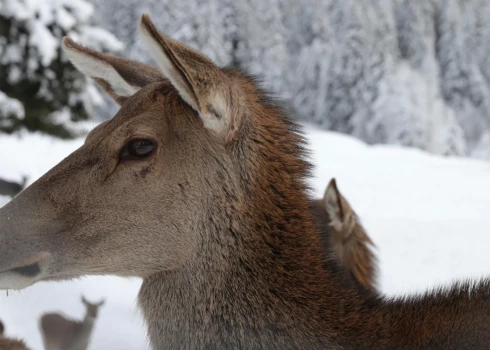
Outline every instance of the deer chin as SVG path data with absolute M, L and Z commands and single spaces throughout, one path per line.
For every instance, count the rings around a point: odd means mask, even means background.
M 12 268 L 0 272 L 0 289 L 23 289 L 45 278 L 49 266 L 52 259 L 50 253 L 43 252 L 22 261 Z

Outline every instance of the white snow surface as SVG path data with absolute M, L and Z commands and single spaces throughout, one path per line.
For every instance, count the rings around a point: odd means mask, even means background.
M 390 146 L 369 146 L 351 137 L 307 127 L 307 135 L 312 151 L 311 159 L 315 165 L 314 176 L 311 182 L 315 197 L 321 196 L 331 176 L 336 178 L 340 189 L 360 216 L 366 228 L 376 245 L 380 266 L 380 290 L 389 295 L 401 295 L 417 293 L 432 287 L 449 284 L 456 279 L 479 278 L 490 275 L 490 257 L 487 251 L 490 244 L 490 217 L 487 212 L 490 207 L 490 164 L 482 161 L 434 156 L 419 150 Z M 7 335 L 23 338 L 33 350 L 43 349 L 37 320 L 42 312 L 61 311 L 72 318 L 81 318 L 84 311 L 80 298 L 82 293 L 94 301 L 104 297 L 106 301 L 96 323 L 91 349 L 148 349 L 143 321 L 137 307 L 136 298 L 141 281 L 137 279 L 125 279 L 113 277 L 88 277 L 76 281 L 59 283 L 40 283 L 20 292 L 0 293 L 0 319 L 5 323 Z M 18 136 L 0 135 L 0 178 L 20 180 L 23 175 L 29 175 L 29 184 L 82 144 L 83 140 L 61 141 L 37 134 L 22 133 Z M 0 206 L 8 199 L 0 196 Z

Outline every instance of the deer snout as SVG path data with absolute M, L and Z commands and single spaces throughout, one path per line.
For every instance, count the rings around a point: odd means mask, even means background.
M 42 252 L 27 259 L 24 259 L 20 261 L 11 268 L 0 271 L 0 289 L 22 289 L 27 287 L 42 279 L 46 273 L 51 260 L 51 255 L 46 252 Z
M 50 253 L 41 247 L 39 238 L 40 234 L 45 228 L 34 210 L 29 210 L 30 205 L 21 199 L 22 195 L 0 209 L 0 289 L 22 289 L 42 279 L 46 276 L 52 257 Z M 28 210 L 18 210 L 22 207 Z

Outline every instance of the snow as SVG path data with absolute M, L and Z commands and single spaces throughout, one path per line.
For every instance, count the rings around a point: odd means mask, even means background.
M 119 52 L 123 50 L 124 44 L 118 40 L 117 40 L 115 36 L 105 30 L 97 27 L 83 25 L 80 29 L 80 34 L 78 35 L 75 33 L 72 34 L 72 39 L 79 40 L 81 44 L 88 46 L 92 49 L 100 51 L 108 51 Z
M 0 115 L 9 116 L 15 116 L 19 119 L 23 119 L 25 115 L 24 107 L 18 100 L 9 97 L 0 90 Z M 0 119 L 0 126 L 2 126 L 2 123 L 8 122 L 8 119 Z
M 50 114 L 49 117 L 54 125 L 62 125 L 74 135 L 84 135 L 94 127 L 95 123 L 91 120 L 87 120 L 75 122 L 71 120 L 71 113 L 69 107 L 65 107 L 61 109 Z
M 320 196 L 331 177 L 336 177 L 339 188 L 359 215 L 377 247 L 377 253 L 380 263 L 380 289 L 391 296 L 417 292 L 462 278 L 478 278 L 490 274 L 490 258 L 488 254 L 490 219 L 487 213 L 490 206 L 490 163 L 462 158 L 445 158 L 429 154 L 419 150 L 392 146 L 371 146 L 351 137 L 307 126 L 307 135 L 312 151 L 311 158 L 316 167 L 311 183 L 315 196 Z M 141 281 L 137 279 L 125 279 L 113 277 L 88 277 L 76 281 L 59 283 L 41 283 L 19 292 L 0 295 L 0 318 L 4 321 L 8 335 L 22 337 L 34 350 L 43 349 L 37 323 L 41 312 L 58 311 L 75 318 L 82 318 L 83 308 L 80 298 L 82 292 L 90 301 L 106 298 L 95 327 L 91 349 L 148 349 L 142 317 L 137 310 L 136 297 Z M 84 140 L 61 141 L 39 134 L 22 133 L 18 136 L 0 135 L 0 178 L 19 180 L 28 173 L 30 183 L 82 144 Z M 0 197 L 0 206 L 8 200 L 4 197 Z
M 52 34 L 48 28 L 46 28 L 45 23 L 36 20 L 32 21 L 30 30 L 31 34 L 29 41 L 30 46 L 37 48 L 40 54 L 41 58 L 41 62 L 44 67 L 49 66 L 50 64 L 57 55 L 57 50 L 59 46 L 59 40 L 55 37 Z
M 19 20 L 24 20 L 30 17 L 31 13 L 29 8 L 29 4 L 24 2 L 12 0 L 4 0 L 0 5 L 0 13 L 6 17 L 13 16 Z

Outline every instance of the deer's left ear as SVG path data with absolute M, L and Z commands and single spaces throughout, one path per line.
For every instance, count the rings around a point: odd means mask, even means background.
M 145 14 L 141 17 L 139 29 L 146 44 L 163 73 L 177 90 L 185 102 L 191 106 L 198 113 L 206 128 L 211 130 L 226 140 L 232 139 L 238 128 L 239 120 L 236 97 L 230 82 L 223 72 L 208 58 L 192 49 L 161 34 L 151 21 L 149 15 Z

